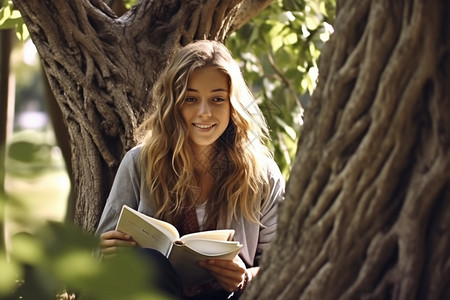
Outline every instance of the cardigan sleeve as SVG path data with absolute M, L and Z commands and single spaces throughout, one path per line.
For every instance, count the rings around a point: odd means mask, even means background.
M 240 255 L 247 267 L 259 266 L 261 257 L 264 251 L 268 249 L 275 238 L 277 229 L 277 216 L 279 203 L 284 199 L 285 187 L 285 181 L 276 163 L 272 159 L 268 159 L 268 163 L 269 195 L 262 208 L 259 221 L 261 224 L 245 219 L 241 213 L 232 221 L 231 228 L 235 229 L 235 240 L 240 241 L 243 245 Z
M 108 198 L 107 199 L 104 209 L 97 228 L 96 233 L 98 235 L 107 231 L 115 229 L 123 205 L 125 204 L 135 209 L 139 207 L 140 197 L 141 181 L 138 165 L 137 166 L 140 151 L 140 147 L 135 147 L 126 153 L 121 162 L 117 172 Z
M 278 213 L 278 207 L 280 202 L 284 199 L 285 193 L 285 180 L 275 162 L 272 159 L 269 163 L 269 175 L 270 191 L 269 198 L 263 208 L 260 221 L 262 225 L 260 227 L 258 243 L 255 259 L 255 265 L 259 265 L 261 254 L 268 249 L 275 238 L 277 229 Z

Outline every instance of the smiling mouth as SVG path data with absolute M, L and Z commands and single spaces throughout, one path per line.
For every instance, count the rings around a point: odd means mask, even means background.
M 211 128 L 215 126 L 215 124 L 206 125 L 202 124 L 197 124 L 193 123 L 194 126 L 200 129 L 207 129 Z

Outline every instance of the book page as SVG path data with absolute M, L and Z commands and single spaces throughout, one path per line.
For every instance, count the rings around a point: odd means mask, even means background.
M 207 256 L 211 258 L 217 257 L 225 255 L 229 253 L 233 253 L 235 250 L 239 250 L 242 246 L 239 242 L 235 241 L 224 241 L 206 240 L 203 239 L 199 240 L 190 240 L 185 242 L 185 245 L 200 254 Z
M 173 243 L 179 236 L 177 231 L 174 232 L 171 224 L 165 222 L 145 215 L 132 209 L 127 206 L 123 206 L 116 229 L 117 230 L 128 234 L 137 242 L 138 246 L 145 248 L 151 248 L 157 250 L 167 257 L 170 252 Z
M 235 231 L 232 229 L 223 229 L 219 230 L 214 230 L 199 232 L 184 235 L 184 236 L 180 238 L 181 241 L 186 242 L 190 240 L 199 239 L 219 240 L 222 241 L 229 241 L 233 239 Z

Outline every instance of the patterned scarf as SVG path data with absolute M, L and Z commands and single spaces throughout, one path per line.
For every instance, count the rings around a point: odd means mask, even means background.
M 182 216 L 178 218 L 178 221 L 175 225 L 181 236 L 191 233 L 198 232 L 200 231 L 197 215 L 195 206 L 185 212 Z
M 177 220 L 174 224 L 181 236 L 191 233 L 198 232 L 200 231 L 200 229 L 197 216 L 196 207 L 192 207 L 194 208 L 189 209 L 183 214 Z M 202 294 L 207 293 L 221 289 L 221 286 L 214 280 L 198 286 L 192 286 L 184 285 L 184 290 L 183 292 L 186 297 L 193 297 Z M 215 228 L 208 228 L 204 230 L 210 230 Z

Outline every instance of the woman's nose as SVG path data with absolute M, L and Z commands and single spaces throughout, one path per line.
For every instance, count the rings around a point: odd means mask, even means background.
M 202 100 L 199 104 L 199 110 L 198 112 L 199 116 L 210 116 L 211 114 L 211 109 L 209 104 L 208 101 Z

